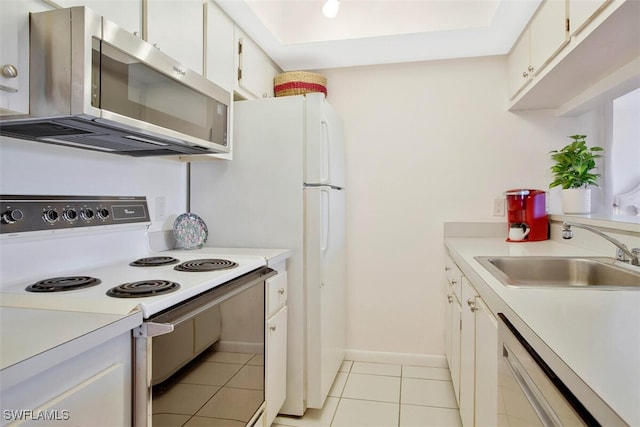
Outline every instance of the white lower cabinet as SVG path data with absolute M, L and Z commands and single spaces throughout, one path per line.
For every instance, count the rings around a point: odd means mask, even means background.
M 266 417 L 267 425 L 270 425 L 276 417 L 286 398 L 287 346 L 287 307 L 285 306 L 267 321 L 267 334 L 266 379 L 265 387 L 266 399 Z
M 476 324 L 475 329 L 475 425 L 479 427 L 484 426 L 497 426 L 497 377 L 498 343 L 497 320 L 481 298 L 477 296 L 476 303 L 475 320 Z
M 266 403 L 265 420 L 266 426 L 270 426 L 282 407 L 286 398 L 287 360 L 287 325 L 288 319 L 287 296 L 288 292 L 287 285 L 287 272 L 282 270 L 279 274 L 267 280 L 266 289 L 267 302 L 266 339 L 265 384 L 265 397 Z
M 475 390 L 475 301 L 477 294 L 467 279 L 463 276 L 462 281 L 462 322 L 460 360 L 460 400 L 459 402 L 460 414 L 463 426 L 474 426 Z
M 72 357 L 48 369 L 26 378 L 13 386 L 2 389 L 2 425 L 55 426 L 119 426 L 132 425 L 132 391 L 131 334 L 128 332 L 111 339 L 87 351 Z
M 445 349 L 456 399 L 459 405 L 460 399 L 460 367 L 461 321 L 462 311 L 460 301 L 460 297 L 457 286 L 460 283 L 462 275 L 451 259 L 445 267 L 448 276 L 447 285 L 447 304 L 445 313 L 446 343 Z
M 450 260 L 447 264 L 448 280 L 448 302 L 446 312 L 447 319 L 446 336 L 446 352 L 454 389 L 459 406 L 461 420 L 464 427 L 476 427 L 494 426 L 497 422 L 497 372 L 498 352 L 497 321 L 472 284 Z M 459 271 L 459 280 L 455 279 Z M 461 286 L 457 288 L 458 280 Z

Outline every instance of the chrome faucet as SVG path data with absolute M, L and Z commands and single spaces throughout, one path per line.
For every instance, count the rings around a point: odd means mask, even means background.
M 566 221 L 562 223 L 563 228 L 562 233 L 562 239 L 571 239 L 573 236 L 573 231 L 571 230 L 571 226 L 581 228 L 592 232 L 606 239 L 617 247 L 616 255 L 616 259 L 623 262 L 629 262 L 635 266 L 640 266 L 640 248 L 634 248 L 631 250 L 624 244 L 616 239 L 609 236 L 592 227 L 583 224 L 567 222 Z

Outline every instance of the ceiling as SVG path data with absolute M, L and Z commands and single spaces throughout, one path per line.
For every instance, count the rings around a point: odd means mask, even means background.
M 542 0 L 340 0 L 339 12 L 335 18 L 326 18 L 322 13 L 323 0 L 215 0 L 222 8 L 285 71 L 318 69 L 495 55 L 507 54 Z

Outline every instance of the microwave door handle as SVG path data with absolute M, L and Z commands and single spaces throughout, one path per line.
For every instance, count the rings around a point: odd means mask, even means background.
M 559 418 L 544 397 L 541 392 L 527 373 L 525 369 L 511 351 L 508 346 L 503 345 L 503 357 L 510 372 L 541 421 L 545 427 L 560 427 L 563 425 Z

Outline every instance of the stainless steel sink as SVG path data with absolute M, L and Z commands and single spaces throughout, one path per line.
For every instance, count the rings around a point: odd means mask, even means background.
M 640 270 L 636 267 L 623 267 L 616 264 L 614 258 L 600 257 L 516 257 L 484 256 L 474 258 L 497 278 L 503 285 L 515 287 L 540 287 L 573 288 L 608 290 L 640 290 Z

